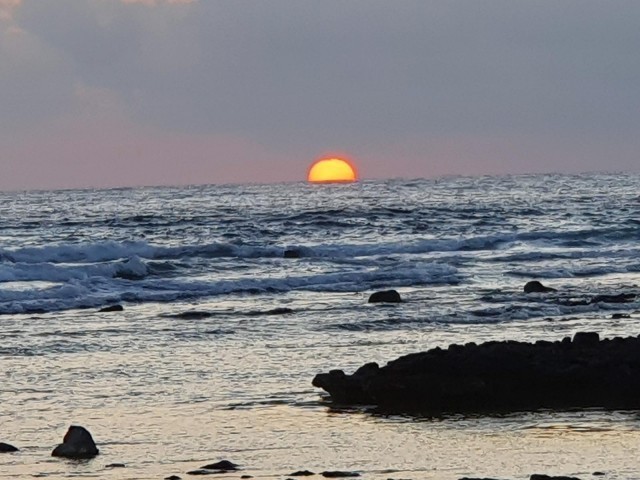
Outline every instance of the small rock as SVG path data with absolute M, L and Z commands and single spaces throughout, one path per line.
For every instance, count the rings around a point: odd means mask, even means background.
M 618 313 L 614 313 L 611 317 L 613 319 L 622 319 L 631 318 L 629 314 Z
M 372 293 L 368 299 L 368 303 L 399 303 L 402 301 L 399 293 L 395 290 L 388 290 L 384 291 L 380 291 Z
M 121 305 L 112 305 L 110 306 L 104 307 L 97 311 L 100 313 L 107 312 L 114 312 L 123 311 L 124 309 L 125 308 Z
M 218 473 L 221 473 L 221 471 L 212 470 L 204 469 L 199 469 L 195 470 L 189 471 L 186 473 L 189 475 L 210 475 Z
M 218 462 L 206 465 L 200 468 L 202 469 L 211 470 L 218 470 L 229 471 L 238 470 L 239 466 L 227 460 L 223 460 Z
M 581 480 L 577 477 L 561 476 L 551 476 L 543 474 L 533 474 L 530 476 L 530 480 Z
M 474 477 L 463 477 L 458 480 L 498 480 L 488 477 L 480 477 L 482 478 Z
M 283 252 L 283 257 L 286 258 L 300 258 L 300 252 L 297 250 L 292 249 L 288 249 Z
M 305 476 L 310 476 L 315 475 L 315 473 L 308 470 L 303 470 L 301 471 L 297 471 L 290 474 L 288 475 L 292 477 Z
M 254 477 L 251 475 L 245 475 L 247 474 L 243 475 L 239 478 L 244 479 L 250 479 Z
M 180 477 L 176 475 L 170 475 L 172 476 L 165 477 L 165 479 L 163 480 L 182 480 L 181 477 Z
M 340 471 L 325 471 L 321 473 L 321 475 L 327 478 L 339 478 L 354 477 L 358 477 L 361 475 L 360 474 L 356 472 Z
M 20 450 L 16 447 L 12 445 L 2 442 L 0 442 L 0 453 L 7 453 L 19 451 Z
M 78 459 L 94 457 L 100 453 L 89 431 L 80 426 L 70 426 L 63 439 L 63 443 L 59 445 L 53 450 L 51 455 L 57 457 L 74 458 Z
M 602 476 L 606 475 L 605 472 L 597 471 L 595 472 L 593 472 L 592 475 L 597 476 Z
M 556 289 L 550 287 L 544 286 L 541 282 L 537 281 L 528 281 L 524 286 L 524 293 L 542 293 L 556 291 Z
M 125 464 L 121 463 L 113 463 L 105 466 L 105 468 L 125 468 L 126 466 Z

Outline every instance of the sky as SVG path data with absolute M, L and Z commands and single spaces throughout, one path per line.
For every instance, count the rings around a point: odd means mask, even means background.
M 354 161 L 362 178 L 432 178 L 447 175 L 513 174 L 545 172 L 640 171 L 640 2 L 636 0 L 398 0 L 0 0 L 0 190 L 224 183 L 262 183 L 304 180 L 311 162 L 326 155 L 346 155 Z

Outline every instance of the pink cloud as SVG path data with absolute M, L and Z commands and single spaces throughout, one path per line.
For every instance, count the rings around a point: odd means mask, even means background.
M 0 21 L 9 21 L 13 19 L 13 15 L 15 11 L 21 4 L 23 0 L 0 0 Z

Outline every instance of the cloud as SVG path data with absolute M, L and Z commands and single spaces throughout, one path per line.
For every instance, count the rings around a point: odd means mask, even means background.
M 53 125 L 75 114 L 97 129 L 112 132 L 116 144 L 123 133 L 112 124 L 125 124 L 147 138 L 190 138 L 202 146 L 206 137 L 232 139 L 237 152 L 277 152 L 304 160 L 331 149 L 344 150 L 362 158 L 379 158 L 367 171 L 388 172 L 381 155 L 407 159 L 395 174 L 456 170 L 481 171 L 596 168 L 603 155 L 613 159 L 610 166 L 633 167 L 640 121 L 640 64 L 638 58 L 640 3 L 634 0 L 618 0 L 614 7 L 597 0 L 568 0 L 564 2 L 461 1 L 313 0 L 230 1 L 112 0 L 0 0 L 2 43 L 0 47 L 0 138 L 19 130 L 33 134 L 54 130 Z M 109 107 L 119 112 L 109 128 L 87 121 L 93 117 L 104 119 Z M 570 160 L 562 165 L 558 151 Z
M 19 7 L 23 0 L 0 0 L 0 21 L 9 21 L 13 19 L 14 14 L 15 10 Z

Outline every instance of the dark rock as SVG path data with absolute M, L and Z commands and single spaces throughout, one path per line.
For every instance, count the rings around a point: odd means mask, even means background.
M 181 477 L 180 477 L 176 475 L 170 475 L 172 476 L 165 477 L 165 479 L 163 480 L 182 480 Z
M 121 305 L 112 305 L 110 306 L 104 307 L 97 311 L 101 313 L 106 312 L 117 312 L 125 310 L 123 309 L 125 308 Z
M 63 439 L 63 443 L 57 446 L 52 452 L 52 456 L 78 459 L 94 457 L 100 453 L 89 431 L 80 426 L 70 426 Z
M 498 480 L 493 478 L 487 477 L 480 477 L 482 478 L 474 477 L 463 477 L 458 480 Z
M 285 258 L 300 258 L 300 252 L 297 250 L 292 249 L 288 249 L 284 251 L 283 256 Z
M 125 464 L 121 463 L 113 463 L 105 466 L 105 468 L 125 468 L 126 466 Z
M 597 471 L 592 473 L 593 476 L 603 476 L 607 474 L 605 472 Z
M 202 469 L 198 469 L 196 470 L 188 471 L 187 474 L 190 475 L 209 475 L 221 473 L 222 473 L 226 471 L 216 470 Z
M 250 312 L 247 314 L 251 316 L 270 315 L 280 315 L 291 314 L 295 312 L 291 309 L 286 307 L 278 307 L 273 309 L 262 311 L 258 311 Z
M 231 471 L 238 470 L 239 466 L 227 460 L 223 460 L 218 462 L 206 465 L 200 468 L 203 469 L 212 470 L 216 470 Z
M 0 442 L 0 453 L 9 453 L 18 451 L 20 450 L 16 447 L 12 445 L 2 442 Z
M 239 478 L 244 479 L 249 479 L 253 478 L 253 476 L 251 475 L 244 474 L 246 475 L 243 475 Z
M 365 365 L 349 376 L 339 369 L 316 375 L 312 383 L 328 392 L 335 404 L 351 405 L 355 404 L 376 406 L 378 411 L 400 413 L 406 412 L 439 415 L 445 413 L 497 413 L 543 409 L 588 408 L 623 409 L 640 409 L 640 338 L 636 337 L 601 340 L 596 332 L 578 332 L 571 341 L 566 338 L 555 342 L 543 341 L 532 343 L 509 341 L 493 341 L 475 345 L 456 346 L 445 350 L 438 348 L 401 357 L 381 367 L 374 363 Z
M 342 471 L 325 471 L 321 473 L 321 475 L 327 478 L 339 478 L 354 477 L 358 477 L 361 475 L 360 474 L 356 472 Z
M 184 312 L 172 315 L 172 317 L 181 319 L 190 320 L 196 320 L 211 317 L 213 313 L 205 311 L 187 311 L 189 312 Z
M 397 303 L 401 302 L 401 298 L 399 293 L 395 290 L 388 290 L 384 291 L 380 291 L 372 293 L 368 299 L 368 303 L 379 303 L 383 302 L 388 303 Z
M 524 293 L 540 293 L 551 292 L 556 291 L 556 289 L 549 287 L 544 286 L 541 282 L 537 281 L 528 281 L 524 286 Z
M 552 476 L 541 474 L 534 474 L 530 476 L 530 480 L 581 480 L 577 477 L 561 476 Z
M 297 471 L 290 474 L 288 475 L 292 477 L 305 476 L 310 476 L 315 475 L 315 473 L 308 470 L 303 470 L 301 471 Z
M 632 317 L 628 314 L 618 313 L 614 313 L 616 314 L 612 314 L 611 319 L 623 319 L 630 318 Z

